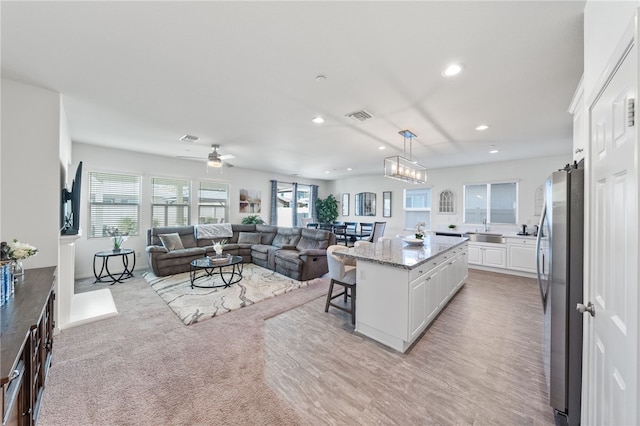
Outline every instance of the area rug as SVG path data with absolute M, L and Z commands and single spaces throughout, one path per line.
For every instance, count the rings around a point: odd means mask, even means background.
M 260 301 L 280 295 L 311 284 L 320 280 L 298 281 L 262 267 L 249 263 L 244 265 L 241 281 L 226 288 L 222 287 L 212 288 L 191 288 L 190 273 L 184 273 L 163 277 L 157 277 L 151 272 L 146 272 L 142 275 L 150 285 L 176 314 L 184 324 L 189 325 L 209 319 L 231 311 L 254 304 Z M 205 286 L 213 284 L 218 285 L 224 284 L 219 276 L 198 278 L 195 284 Z

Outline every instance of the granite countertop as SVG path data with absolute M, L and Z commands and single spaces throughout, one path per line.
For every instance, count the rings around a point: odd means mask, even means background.
M 412 269 L 447 251 L 468 241 L 468 238 L 427 235 L 422 246 L 414 246 L 406 244 L 403 240 L 399 238 L 389 239 L 369 245 L 365 245 L 334 252 L 336 255 L 366 261 L 408 269 Z

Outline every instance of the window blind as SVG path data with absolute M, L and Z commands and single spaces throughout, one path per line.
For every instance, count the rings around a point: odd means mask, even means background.
M 109 236 L 110 232 L 117 230 L 122 234 L 133 235 L 139 235 L 139 207 L 141 195 L 141 176 L 94 172 L 89 172 L 89 196 L 90 200 L 89 215 L 89 238 Z

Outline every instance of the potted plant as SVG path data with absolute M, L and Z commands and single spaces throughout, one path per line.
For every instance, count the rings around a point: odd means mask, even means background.
M 334 196 L 331 193 L 327 198 L 323 199 L 318 199 L 316 203 L 316 208 L 317 218 L 320 223 L 325 224 L 331 224 L 335 221 L 339 214 L 338 211 L 338 203 Z
M 250 215 L 245 217 L 244 217 L 241 222 L 243 224 L 266 224 L 266 222 L 258 215 Z

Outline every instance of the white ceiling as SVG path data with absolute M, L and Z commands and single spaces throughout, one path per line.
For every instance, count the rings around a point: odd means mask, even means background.
M 413 159 L 434 168 L 571 153 L 572 119 L 567 110 L 582 73 L 582 24 L 584 1 L 361 2 L 21 2 L 1 1 L 2 77 L 61 92 L 73 141 L 170 156 L 207 157 L 212 143 L 221 144 L 221 154 L 233 154 L 235 166 L 320 179 L 334 179 L 382 172 L 383 157 L 403 154 L 403 139 L 397 131 L 408 128 L 418 136 L 413 143 Z M 447 64 L 458 61 L 465 67 L 459 76 L 446 79 L 440 73 Z M 361 108 L 372 114 L 373 119 L 360 123 L 344 116 Z M 196 144 L 178 141 L 185 133 L 201 137 Z M 310 122 L 318 114 L 327 120 L 321 126 Z M 474 129 L 482 122 L 492 126 L 482 133 Z M 498 154 L 488 154 L 493 144 Z M 316 82 L 317 74 L 327 78 Z

